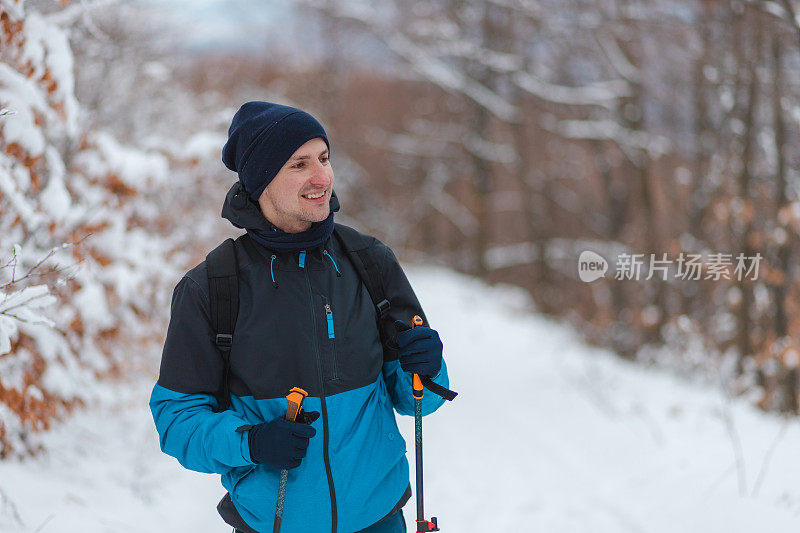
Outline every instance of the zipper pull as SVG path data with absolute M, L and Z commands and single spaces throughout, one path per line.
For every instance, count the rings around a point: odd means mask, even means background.
M 332 339 L 335 338 L 332 311 L 329 303 L 325 303 L 324 305 L 327 317 L 328 338 Z
M 277 258 L 275 254 L 271 254 L 270 267 L 270 273 L 273 284 L 276 289 L 278 285 L 278 284 L 275 278 L 273 268 L 273 263 Z

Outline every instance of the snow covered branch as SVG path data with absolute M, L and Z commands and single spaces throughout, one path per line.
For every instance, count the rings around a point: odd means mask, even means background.
M 320 6 L 316 3 L 310 3 L 300 0 L 299 3 L 318 10 L 328 16 L 360 23 L 368 30 L 387 44 L 390 50 L 406 61 L 418 73 L 448 91 L 466 96 L 506 123 L 518 121 L 518 109 L 507 101 L 500 95 L 483 84 L 466 75 L 463 71 L 449 64 L 415 43 L 391 24 L 382 23 L 375 9 L 360 5 L 352 5 L 348 3 L 337 4 L 333 7 L 326 5 Z
M 528 72 L 519 71 L 513 74 L 512 78 L 517 86 L 531 94 L 545 101 L 559 104 L 572 105 L 596 105 L 611 109 L 615 108 L 618 99 L 630 95 L 630 89 L 628 83 L 623 80 L 614 80 L 591 83 L 581 87 L 573 87 L 551 84 Z
M 19 244 L 15 244 L 10 258 L 0 266 L 0 355 L 8 353 L 11 349 L 12 341 L 17 333 L 19 323 L 55 327 L 56 323 L 45 315 L 43 309 L 56 303 L 57 299 L 51 292 L 48 284 L 29 284 L 35 279 L 46 278 L 49 284 L 63 285 L 71 277 L 61 275 L 68 267 L 48 263 L 56 254 L 71 245 L 67 244 L 49 250 L 45 255 L 22 272 L 18 270 L 28 262 L 23 260 L 23 250 Z
M 622 147 L 644 150 L 654 159 L 670 152 L 672 145 L 671 141 L 665 137 L 645 131 L 636 131 L 628 129 L 611 120 L 563 120 L 548 129 L 566 138 L 592 140 L 608 140 L 613 141 Z
M 164 286 L 173 272 L 166 259 L 169 249 L 166 236 L 175 225 L 164 217 L 179 216 L 175 210 L 160 209 L 156 189 L 171 172 L 166 154 L 127 146 L 106 132 L 77 119 L 81 112 L 75 92 L 74 61 L 67 30 L 57 27 L 58 9 L 45 16 L 17 1 L 15 9 L 2 11 L 13 23 L 0 26 L 0 249 L 13 247 L 12 258 L 0 261 L 0 454 L 34 452 L 36 442 L 30 435 L 44 428 L 70 408 L 90 400 L 101 376 L 119 368 L 133 345 L 138 351 L 157 342 L 161 314 L 152 311 L 168 291 Z M 68 6 L 69 15 L 79 12 Z

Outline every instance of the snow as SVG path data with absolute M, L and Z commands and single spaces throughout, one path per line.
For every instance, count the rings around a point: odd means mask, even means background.
M 623 146 L 645 150 L 655 159 L 670 152 L 673 148 L 671 141 L 663 136 L 638 130 L 631 130 L 611 120 L 564 120 L 559 123 L 555 130 L 566 138 L 580 139 L 612 140 Z
M 51 213 L 56 221 L 63 222 L 66 218 L 72 205 L 72 202 L 64 181 L 66 170 L 64 164 L 56 150 L 51 146 L 46 149 L 47 162 L 49 171 L 48 182 L 40 196 L 40 201 L 43 208 L 46 212 Z
M 56 302 L 55 296 L 51 295 L 46 285 L 26 286 L 16 291 L 8 292 L 0 291 L 0 355 L 8 353 L 11 348 L 11 338 L 16 336 L 17 326 L 14 320 L 35 324 L 41 324 L 52 327 L 55 323 L 39 312 L 43 308 L 48 307 Z
M 11 167 L 8 162 L 0 157 L 0 194 L 7 198 L 15 211 L 20 215 L 21 219 L 27 227 L 32 229 L 37 227 L 44 219 L 43 215 L 33 210 L 15 183 L 24 182 L 25 171 L 19 167 Z
M 25 77 L 5 64 L 0 62 L 0 102 L 7 103 L 10 114 L 5 116 L 3 121 L 0 121 L 0 132 L 7 143 L 16 143 L 33 156 L 40 155 L 43 151 L 46 143 L 43 133 L 36 127 L 34 113 L 37 112 L 47 114 L 47 105 L 35 82 Z
M 74 94 L 73 56 L 67 36 L 64 31 L 54 31 L 53 25 L 49 23 L 38 13 L 29 13 L 26 18 L 24 27 L 25 41 L 22 58 L 30 60 L 35 69 L 36 77 L 43 75 L 45 70 L 50 71 L 52 78 L 56 83 L 53 97 L 62 104 L 67 132 L 74 137 L 78 132 L 78 112 L 79 106 Z
M 107 173 L 115 173 L 127 185 L 133 188 L 139 188 L 150 180 L 154 183 L 162 182 L 169 174 L 169 165 L 165 156 L 154 152 L 149 153 L 122 145 L 111 134 L 104 132 L 99 132 L 91 135 L 90 142 L 97 146 L 97 153 L 85 154 L 81 162 L 86 168 L 88 174 L 100 177 Z
M 206 131 L 202 131 L 190 137 L 185 143 L 180 151 L 180 155 L 187 159 L 195 158 L 200 159 L 207 157 L 211 154 L 216 155 L 220 149 L 227 141 L 227 135 L 221 132 Z
M 15 336 L 17 332 L 17 326 L 14 320 L 9 317 L 0 315 L 0 355 L 8 353 L 11 349 L 11 338 Z
M 334 15 L 339 18 L 353 20 L 363 23 L 395 53 L 407 61 L 412 69 L 446 90 L 455 93 L 461 93 L 474 101 L 503 121 L 514 122 L 519 111 L 515 106 L 510 104 L 500 95 L 465 74 L 429 52 L 392 26 L 382 23 L 379 8 L 368 4 L 350 2 L 336 5 Z
M 29 434 L 28 428 L 42 425 L 65 408 L 60 400 L 79 399 L 89 402 L 99 377 L 133 350 L 146 346 L 159 323 L 158 314 L 144 314 L 165 291 L 157 284 L 169 282 L 161 261 L 151 259 L 167 256 L 169 236 L 160 236 L 149 225 L 158 199 L 150 192 L 170 171 L 167 157 L 154 151 L 145 152 L 122 145 L 109 134 L 79 121 L 82 112 L 75 97 L 74 62 L 68 36 L 73 29 L 56 27 L 50 19 L 33 11 L 23 12 L 23 2 L 3 2 L 5 38 L 0 69 L 0 143 L 9 149 L 0 150 L 0 194 L 3 214 L 0 218 L 0 266 L 12 243 L 20 243 L 13 266 L 0 273 L 0 395 L 4 404 L 0 409 L 0 446 L 4 455 L 38 448 L 40 435 Z M 47 293 L 47 286 L 27 286 L 40 278 L 58 288 L 58 298 Z M 141 239 L 141 227 L 149 224 L 148 240 Z M 65 241 L 80 243 L 68 250 L 58 246 Z M 36 398 L 44 398 L 45 407 L 37 407 Z M 0 496 L 0 508 L 8 501 Z
M 111 314 L 108 306 L 105 292 L 102 286 L 96 284 L 84 286 L 73 295 L 72 299 L 76 306 L 81 312 L 84 323 L 95 331 L 104 329 L 110 327 L 114 324 L 114 320 Z
M 456 398 L 424 421 L 426 513 L 438 517 L 443 531 L 546 531 L 550 533 L 792 532 L 800 528 L 800 421 L 759 412 L 745 401 L 642 365 L 626 362 L 604 350 L 585 346 L 572 328 L 536 314 L 524 290 L 504 286 L 488 287 L 474 279 L 439 268 L 415 266 L 406 269 L 432 325 L 440 331 Z M 0 462 L 0 532 L 112 533 L 158 531 L 210 533 L 229 531 L 216 515 L 215 506 L 223 492 L 216 476 L 189 472 L 161 452 L 147 405 L 160 354 L 149 354 L 147 370 L 119 386 L 98 385 L 96 406 L 76 414 L 44 436 L 47 454 L 33 459 Z M 413 477 L 413 418 L 401 416 L 399 422 L 407 442 Z M 404 509 L 410 532 L 415 513 L 413 498 Z
M 630 92 L 630 88 L 627 82 L 620 80 L 599 81 L 584 87 L 575 87 L 561 86 L 549 83 L 524 70 L 514 73 L 513 79 L 517 86 L 546 101 L 572 105 L 597 105 L 611 108 L 617 99 L 627 96 Z

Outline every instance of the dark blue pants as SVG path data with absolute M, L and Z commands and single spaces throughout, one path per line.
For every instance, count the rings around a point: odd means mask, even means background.
M 406 533 L 407 531 L 405 521 L 401 510 L 398 511 L 382 521 L 357 532 L 355 533 Z

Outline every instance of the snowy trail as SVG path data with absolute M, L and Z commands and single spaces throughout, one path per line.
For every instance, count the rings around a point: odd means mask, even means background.
M 417 289 L 432 325 L 441 327 L 453 386 L 462 396 L 425 421 L 426 455 L 437 458 L 425 474 L 447 476 L 459 495 L 447 490 L 446 479 L 437 479 L 426 492 L 429 508 L 442 515 L 441 523 L 453 531 L 644 532 L 798 531 L 800 523 L 800 423 L 762 414 L 740 401 L 730 405 L 720 391 L 708 391 L 583 345 L 571 329 L 520 311 L 525 298 L 513 290 L 492 290 L 464 276 L 456 284 L 452 274 L 428 269 L 414 271 Z M 738 462 L 744 479 L 739 481 L 734 443 L 738 438 L 742 451 Z M 446 440 L 464 443 L 448 450 Z M 727 427 L 732 427 L 738 436 L 732 440 Z M 505 396 L 505 409 L 495 399 Z M 771 461 L 764 461 L 772 448 Z
M 441 332 L 453 387 L 460 397 L 425 419 L 426 514 L 438 516 L 443 531 L 462 533 L 488 531 L 568 533 L 791 532 L 800 530 L 800 423 L 761 413 L 740 401 L 729 402 L 722 394 L 624 361 L 598 349 L 586 347 L 570 329 L 525 311 L 528 302 L 521 290 L 488 287 L 469 278 L 438 269 L 411 267 L 407 270 L 433 326 Z M 51 454 L 33 461 L 0 463 L 0 532 L 23 533 L 229 532 L 216 515 L 215 506 L 223 491 L 216 476 L 189 472 L 160 452 L 146 402 L 152 382 L 144 378 L 108 394 L 103 407 L 77 414 L 46 437 Z M 413 418 L 398 419 L 407 442 L 413 477 Z M 410 527 L 415 514 L 413 498 L 404 510 Z

